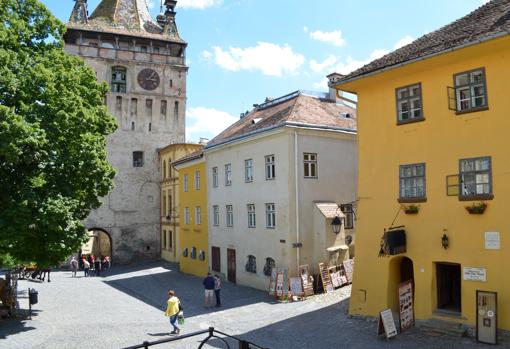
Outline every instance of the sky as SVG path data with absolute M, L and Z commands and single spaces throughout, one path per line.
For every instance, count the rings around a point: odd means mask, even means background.
M 348 0 L 318 0 L 311 2 L 300 0 L 178 0 L 176 20 L 181 37 L 188 43 L 187 62 L 189 69 L 187 85 L 187 96 L 186 141 L 197 142 L 199 137 L 212 138 L 239 118 L 240 114 L 252 109 L 254 104 L 263 102 L 266 97 L 276 98 L 297 90 L 327 91 L 326 76 L 334 71 L 345 74 L 465 15 L 484 4 L 488 0 Z M 74 0 L 41 0 L 60 21 L 67 22 L 73 6 Z M 147 0 L 153 18 L 160 12 L 159 0 Z M 88 0 L 90 14 L 101 0 Z

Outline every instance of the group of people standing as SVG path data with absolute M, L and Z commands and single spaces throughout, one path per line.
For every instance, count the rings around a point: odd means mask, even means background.
M 96 276 L 100 276 L 101 271 L 111 268 L 111 260 L 109 256 L 100 256 L 96 257 L 92 254 L 89 255 L 82 255 L 78 262 L 74 256 L 70 262 L 70 266 L 72 273 L 72 277 L 76 277 L 78 269 L 83 269 L 85 277 L 91 276 L 91 273 L 94 272 Z
M 215 306 L 220 308 L 221 304 L 220 294 L 221 288 L 221 279 L 219 275 L 213 275 L 209 272 L 203 280 L 203 284 L 205 291 L 205 307 L 207 308 Z M 174 328 L 171 334 L 180 334 L 181 329 L 179 328 L 178 323 L 183 323 L 184 319 L 183 308 L 179 299 L 174 290 L 169 290 L 168 293 L 167 308 L 165 314 L 169 318 L 171 326 Z M 213 294 L 216 298 L 214 303 Z

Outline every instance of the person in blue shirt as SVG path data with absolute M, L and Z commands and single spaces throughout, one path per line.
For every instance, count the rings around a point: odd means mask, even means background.
M 205 277 L 203 281 L 203 285 L 205 289 L 205 308 L 214 306 L 213 301 L 215 285 L 215 280 L 209 272 L 206 277 Z

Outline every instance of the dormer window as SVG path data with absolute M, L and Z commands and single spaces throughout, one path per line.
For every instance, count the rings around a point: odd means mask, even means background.
M 126 80 L 127 72 L 126 68 L 117 66 L 112 68 L 112 69 L 111 92 L 118 93 L 126 93 Z

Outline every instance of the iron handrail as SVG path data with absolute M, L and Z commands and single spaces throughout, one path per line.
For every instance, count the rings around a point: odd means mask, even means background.
M 216 338 L 220 340 L 230 349 L 230 345 L 222 338 L 214 334 L 216 333 L 221 335 L 235 340 L 239 342 L 240 346 L 238 347 L 241 349 L 248 349 L 252 348 L 261 349 L 271 349 L 263 347 L 251 342 L 243 340 L 234 336 L 229 335 L 223 332 L 215 330 L 213 326 L 208 328 L 210 329 L 193 332 L 179 336 L 160 340 L 154 341 L 153 342 L 145 341 L 141 344 L 123 348 L 121 349 L 146 349 L 152 346 L 177 341 L 188 338 L 193 337 L 204 334 L 208 334 L 208 337 L 201 341 L 199 347 L 196 349 L 200 349 L 212 338 Z

